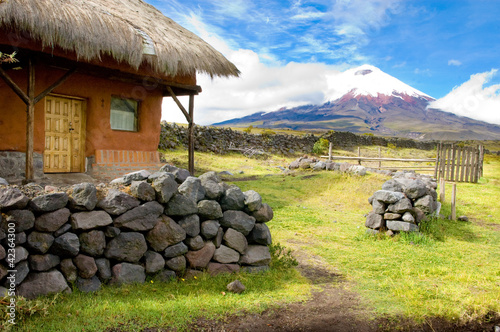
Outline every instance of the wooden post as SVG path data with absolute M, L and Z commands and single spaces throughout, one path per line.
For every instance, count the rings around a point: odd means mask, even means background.
M 456 167 L 455 178 L 454 182 L 458 182 L 460 178 L 461 162 L 461 149 L 458 145 L 457 149 L 456 158 L 456 162 L 455 169 Z
M 35 68 L 31 58 L 31 56 L 28 60 L 28 86 L 27 93 L 28 97 L 27 114 L 26 141 L 26 155 L 25 182 L 28 183 L 33 181 L 34 175 L 33 153 L 34 149 L 34 113 L 35 105 L 34 101 L 35 97 Z
M 331 161 L 332 159 L 332 152 L 333 144 L 331 141 L 329 144 L 329 149 L 328 160 Z
M 465 177 L 464 181 L 467 182 L 469 182 L 470 163 L 471 161 L 471 151 L 470 147 L 467 147 L 466 154 L 465 172 Z
M 449 179 L 451 163 L 451 151 L 452 153 L 451 147 L 448 147 L 447 152 L 447 156 L 446 161 L 447 159 L 446 166 L 446 173 L 445 178 L 448 182 Z
M 194 94 L 190 94 L 189 97 L 189 115 L 191 120 L 189 123 L 189 141 L 188 139 L 189 148 L 188 155 L 189 169 L 188 169 L 192 176 L 194 176 Z
M 453 181 L 455 181 L 455 169 L 456 161 L 455 163 L 456 153 L 456 147 L 453 143 L 451 147 L 452 151 L 451 168 L 450 180 Z
M 484 156 L 484 146 L 482 145 L 479 146 L 480 151 L 480 155 L 479 162 L 480 168 L 479 177 L 481 177 L 483 176 L 483 172 Z
M 440 173 L 442 174 L 439 176 L 445 178 L 446 160 L 446 146 L 443 145 L 441 151 L 440 166 L 441 168 Z
M 439 159 L 440 155 L 440 151 L 441 143 L 436 146 L 436 159 L 435 163 L 434 178 L 437 179 L 438 177 Z M 380 147 L 379 150 L 380 152 Z
M 452 189 L 451 206 L 451 214 L 452 220 L 456 220 L 456 183 L 453 183 Z
M 445 202 L 445 180 L 442 176 L 440 179 L 439 189 L 440 193 L 440 202 L 443 203 Z
M 462 182 L 464 181 L 465 171 L 467 156 L 467 149 L 465 146 L 462 150 L 462 156 L 461 165 L 460 182 Z
M 361 157 L 361 154 L 360 147 L 358 147 L 358 157 Z M 361 159 L 358 159 L 358 164 L 361 165 Z
M 472 147 L 471 148 L 471 152 L 470 171 L 470 177 L 468 182 L 473 183 L 474 183 L 474 181 L 476 170 L 476 164 L 477 152 L 476 148 Z
M 379 145 L 378 150 L 378 158 L 381 158 L 381 148 Z M 381 168 L 381 161 L 379 161 L 378 166 L 378 168 Z

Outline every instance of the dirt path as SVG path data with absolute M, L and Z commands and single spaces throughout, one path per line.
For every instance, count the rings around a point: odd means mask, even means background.
M 227 317 L 223 322 L 201 319 L 190 326 L 189 330 L 195 331 L 218 332 L 255 332 L 276 331 L 347 332 L 398 331 L 427 332 L 495 332 L 494 326 L 500 326 L 500 318 L 497 317 L 488 322 L 479 322 L 458 326 L 452 323 L 439 319 L 433 319 L 422 325 L 418 325 L 405 319 L 392 318 L 375 318 L 369 309 L 362 306 L 359 295 L 345 289 L 346 282 L 342 276 L 330 270 L 322 263 L 320 258 L 307 255 L 301 251 L 295 251 L 295 255 L 299 262 L 298 268 L 303 276 L 309 278 L 315 287 L 310 300 L 302 303 L 294 303 L 279 308 L 267 310 L 260 314 L 253 314 Z

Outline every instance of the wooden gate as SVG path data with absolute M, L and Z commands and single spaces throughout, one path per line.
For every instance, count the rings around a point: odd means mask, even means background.
M 437 155 L 437 159 L 435 171 L 435 176 L 446 181 L 459 182 L 464 182 L 477 183 L 483 172 L 484 147 L 482 145 L 475 147 L 462 147 L 454 145 L 443 145 L 441 142 L 438 146 Z
M 86 130 L 85 125 L 85 100 L 69 97 L 51 96 L 46 96 L 45 107 L 45 140 L 44 163 L 44 173 L 74 172 L 84 172 L 84 154 L 85 134 Z

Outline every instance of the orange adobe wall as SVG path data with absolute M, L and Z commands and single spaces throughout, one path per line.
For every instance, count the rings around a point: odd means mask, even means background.
M 156 151 L 159 143 L 160 123 L 161 117 L 162 91 L 158 88 L 154 88 L 103 79 L 81 74 L 74 74 L 64 83 L 53 91 L 52 93 L 87 99 L 86 114 L 86 141 L 85 156 L 87 157 L 95 154 L 95 150 L 121 150 Z M 14 92 L 8 87 L 4 81 L 0 79 L 0 151 L 26 151 L 26 106 Z M 140 100 L 138 115 L 138 132 L 131 132 L 111 130 L 110 125 L 110 104 L 112 95 Z M 44 152 L 44 115 L 45 109 L 43 100 L 35 106 L 34 152 Z M 63 75 L 64 71 L 49 69 L 40 65 L 36 67 L 36 94 L 40 93 Z M 26 69 L 17 71 L 9 71 L 8 73 L 21 88 L 26 92 Z

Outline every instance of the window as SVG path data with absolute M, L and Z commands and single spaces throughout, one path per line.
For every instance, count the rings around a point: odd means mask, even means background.
M 138 101 L 131 99 L 125 99 L 117 97 L 111 97 L 111 114 L 110 119 L 111 129 L 116 130 L 133 131 L 137 131 L 137 119 Z

